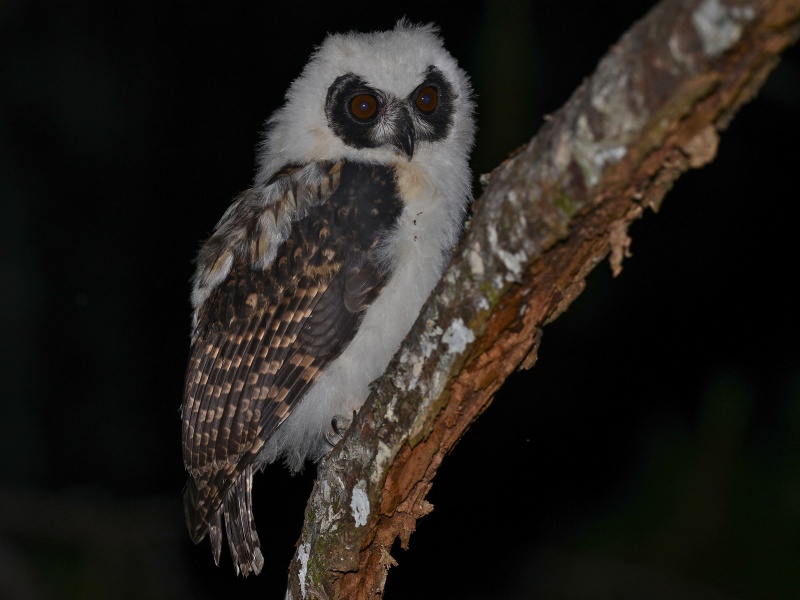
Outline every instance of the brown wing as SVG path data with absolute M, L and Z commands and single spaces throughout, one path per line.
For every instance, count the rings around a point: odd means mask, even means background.
M 339 182 L 326 200 L 309 208 L 303 217 L 295 221 L 272 263 L 265 269 L 254 267 L 249 252 L 237 252 L 227 276 L 208 296 L 198 312 L 198 323 L 187 372 L 183 411 L 184 462 L 191 476 L 185 497 L 190 534 L 197 543 L 204 538 L 210 520 L 217 520 L 222 501 L 245 472 L 250 476 L 255 459 L 270 434 L 282 422 L 329 362 L 338 356 L 355 335 L 363 312 L 380 291 L 388 276 L 371 261 L 372 252 L 392 226 L 403 208 L 396 196 L 391 170 L 379 166 L 345 163 L 340 165 Z M 249 487 L 239 494 L 241 519 L 249 518 Z M 296 178 L 314 189 L 292 193 L 322 193 L 313 178 Z M 259 212 L 251 208 L 225 216 L 245 215 L 258 220 Z

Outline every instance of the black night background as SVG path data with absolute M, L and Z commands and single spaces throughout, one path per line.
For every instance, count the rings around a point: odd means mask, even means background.
M 315 470 L 294 478 L 275 465 L 254 480 L 255 516 L 266 557 L 259 577 L 236 578 L 225 546 L 220 567 L 214 567 L 208 542 L 193 546 L 185 530 L 180 496 L 185 477 L 181 456 L 179 410 L 189 342 L 189 282 L 195 253 L 233 197 L 250 185 L 261 128 L 326 32 L 390 29 L 399 17 L 438 23 L 447 48 L 471 76 L 477 97 L 479 130 L 472 162 L 475 181 L 531 136 L 593 69 L 604 53 L 655 2 L 624 0 L 382 3 L 330 2 L 47 2 L 0 0 L 0 558 L 0 599 L 281 598 Z M 631 228 L 632 254 L 616 279 L 605 262 L 590 276 L 586 292 L 545 331 L 537 365 L 516 375 L 444 462 L 428 498 L 436 510 L 419 522 L 407 552 L 395 547 L 385 595 L 389 599 L 794 598 L 800 593 L 800 378 L 797 223 L 800 116 L 800 48 L 790 48 L 759 94 L 734 119 L 712 164 L 681 177 L 657 214 L 649 213 Z

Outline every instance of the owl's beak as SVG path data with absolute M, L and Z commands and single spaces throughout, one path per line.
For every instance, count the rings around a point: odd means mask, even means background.
M 406 131 L 404 131 L 402 136 L 400 140 L 399 139 L 401 148 L 406 155 L 409 161 L 413 158 L 415 143 L 415 136 L 413 128 L 413 125 L 409 123 L 409 126 Z
M 413 123 L 409 115 L 404 115 L 401 121 L 402 124 L 394 137 L 394 147 L 400 152 L 404 154 L 410 162 L 413 157 L 415 146 L 415 135 Z

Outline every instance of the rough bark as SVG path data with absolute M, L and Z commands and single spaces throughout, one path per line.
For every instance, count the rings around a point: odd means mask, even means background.
M 673 182 L 687 169 L 700 167 L 714 159 L 721 130 L 726 128 L 739 106 L 754 96 L 778 61 L 780 53 L 800 35 L 800 0 L 664 0 L 629 30 L 601 61 L 596 70 L 526 146 L 488 175 L 484 194 L 474 203 L 474 216 L 447 272 L 404 344 L 344 439 L 322 464 L 306 512 L 306 520 L 289 573 L 289 593 L 292 598 L 380 598 L 393 560 L 389 552 L 397 538 L 405 548 L 418 520 L 433 508 L 425 499 L 442 459 L 489 404 L 507 377 L 518 368 L 530 368 L 535 362 L 543 326 L 560 315 L 583 290 L 587 274 L 607 256 L 617 274 L 630 246 L 627 228 L 649 208 L 656 210 Z

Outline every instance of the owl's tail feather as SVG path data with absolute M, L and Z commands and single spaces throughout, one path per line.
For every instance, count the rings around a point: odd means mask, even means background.
M 251 572 L 258 574 L 263 566 L 263 559 L 252 513 L 252 483 L 253 467 L 248 467 L 239 476 L 234 484 L 227 492 L 221 506 L 214 510 L 211 495 L 212 490 L 219 489 L 208 481 L 202 481 L 200 486 L 194 478 L 190 477 L 184 490 L 184 504 L 187 527 L 194 543 L 200 543 L 208 533 L 215 563 L 219 565 L 223 535 L 222 526 L 222 516 L 224 516 L 231 555 L 237 573 L 246 576 Z
M 252 508 L 252 483 L 253 467 L 249 466 L 240 476 L 223 501 L 222 511 L 224 515 L 230 550 L 236 571 L 246 576 L 251 572 L 258 574 L 263 566 L 263 556 L 260 549 L 260 542 L 256 531 Z
M 217 513 L 217 524 L 219 524 L 218 511 L 214 511 L 211 507 L 208 482 L 204 480 L 201 488 L 195 479 L 190 477 L 187 481 L 183 491 L 184 511 L 187 528 L 193 543 L 198 544 L 205 538 L 207 533 L 213 534 L 211 523 L 214 519 L 209 513 Z

